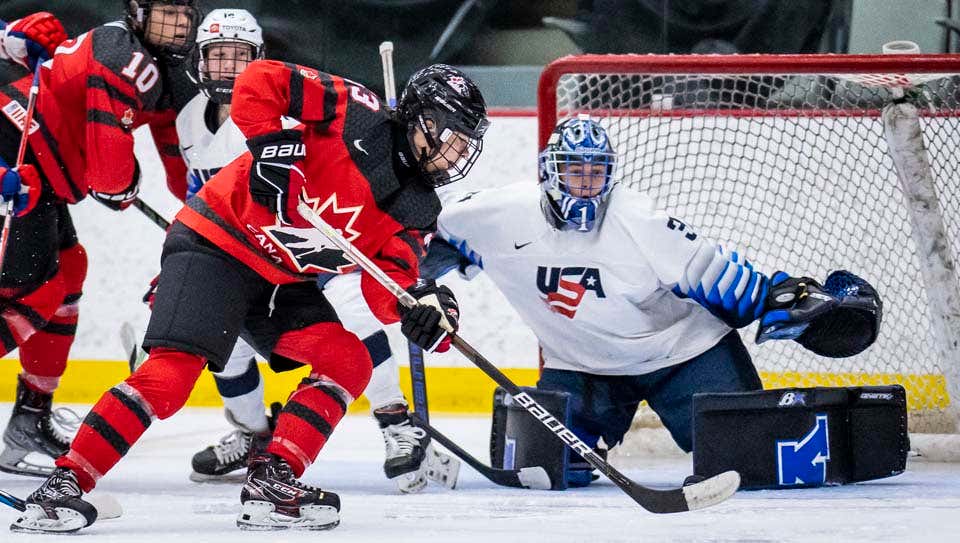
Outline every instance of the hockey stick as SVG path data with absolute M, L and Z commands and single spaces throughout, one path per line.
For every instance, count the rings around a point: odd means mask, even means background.
M 138 197 L 133 200 L 132 205 L 144 214 L 149 220 L 162 229 L 167 230 L 171 223 L 158 212 Z
M 673 513 L 705 508 L 719 503 L 731 497 L 739 487 L 740 477 L 736 471 L 728 471 L 685 487 L 661 490 L 647 487 L 634 482 L 610 465 L 580 439 L 459 336 L 451 331 L 450 336 L 452 345 L 505 390 L 525 409 L 535 417 L 565 444 L 583 457 L 591 466 L 600 471 L 642 507 L 653 513 Z M 417 301 L 374 263 L 316 214 L 310 206 L 300 201 L 297 208 L 300 215 L 317 229 L 348 257 L 388 290 L 406 307 L 417 306 Z
M 453 453 L 490 481 L 501 486 L 547 490 L 551 489 L 551 481 L 545 469 L 539 466 L 522 468 L 518 470 L 510 470 L 494 468 L 483 463 L 474 457 L 424 420 L 416 412 L 411 415 L 415 425 L 423 429 L 428 435 Z
M 429 417 L 426 390 L 424 366 L 424 354 L 422 349 L 414 343 L 407 339 L 408 353 L 415 412 L 419 414 L 423 422 L 429 422 Z M 394 47 L 392 41 L 384 41 L 379 45 L 386 101 L 389 107 L 396 108 L 397 103 L 393 56 Z
M 22 133 L 14 168 L 22 167 L 25 156 L 30 130 L 33 120 L 39 89 L 39 83 L 41 64 L 38 62 L 34 72 L 29 94 L 27 106 L 22 129 Z M 2 229 L 0 232 L 0 275 L 2 275 L 2 271 L 5 261 L 6 249 L 9 241 L 13 215 L 14 202 L 12 198 L 5 203 L 4 214 L 4 221 Z

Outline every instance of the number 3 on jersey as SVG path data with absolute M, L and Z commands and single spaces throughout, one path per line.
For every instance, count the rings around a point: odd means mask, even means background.
M 361 104 L 375 112 L 380 110 L 380 101 L 374 93 L 365 88 L 357 86 L 350 86 L 350 97 L 355 101 Z
M 667 223 L 667 227 L 672 230 L 676 230 L 680 232 L 684 232 L 686 228 L 686 224 L 679 220 L 672 217 L 670 217 Z M 690 232 L 686 232 L 685 236 L 688 240 L 693 241 L 697 239 L 697 234 Z

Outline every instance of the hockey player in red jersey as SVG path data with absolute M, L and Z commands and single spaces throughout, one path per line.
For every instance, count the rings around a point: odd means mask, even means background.
M 12 200 L 15 212 L 0 285 L 0 354 L 19 348 L 22 368 L 12 417 L 4 433 L 0 470 L 44 476 L 53 470 L 24 460 L 29 452 L 39 452 L 55 458 L 67 451 L 68 442 L 53 429 L 50 420 L 52 396 L 64 371 L 77 326 L 79 299 L 86 272 L 86 256 L 74 229 L 67 206 L 89 194 L 112 209 L 124 209 L 137 194 L 140 176 L 133 148 L 133 129 L 149 123 L 171 182 L 182 184 L 186 171 L 177 151 L 173 109 L 166 84 L 165 64 L 179 61 L 192 47 L 197 13 L 192 0 L 127 2 L 127 20 L 108 23 L 67 41 L 61 25 L 50 13 L 38 13 L 7 24 L 0 35 L 0 57 L 31 68 L 40 62 L 39 92 L 24 165 L 14 169 L 32 76 L 15 67 L 19 72 L 0 81 L 0 109 L 7 119 L 0 119 L 0 172 L 3 200 Z
M 385 324 L 400 321 L 403 334 L 427 350 L 445 349 L 446 329 L 457 330 L 458 308 L 450 289 L 416 281 L 425 243 L 432 234 L 441 206 L 433 188 L 464 177 L 477 159 L 487 124 L 483 99 L 475 85 L 457 69 L 438 64 L 415 73 L 405 88 L 396 115 L 385 108 L 378 97 L 357 83 L 300 66 L 272 61 L 256 61 L 235 82 L 231 117 L 247 138 L 250 151 L 219 171 L 181 211 L 166 237 L 157 292 L 144 344 L 151 355 L 129 378 L 104 394 L 84 421 L 68 452 L 56 461 L 59 468 L 28 499 L 28 509 L 12 528 L 42 531 L 72 531 L 93 523 L 97 512 L 80 497 L 124 455 L 155 418 L 166 419 L 183 406 L 203 368 L 221 369 L 239 334 L 279 371 L 308 364 L 312 371 L 290 395 L 265 452 L 252 459 L 241 495 L 240 527 L 327 529 L 339 524 L 339 496 L 297 480 L 320 451 L 351 402 L 361 394 L 371 374 L 371 358 L 361 341 L 342 326 L 333 307 L 316 286 L 317 278 L 355 271 L 356 266 L 297 214 L 297 203 L 303 200 L 421 302 L 415 308 L 399 310 L 395 297 L 364 273 L 361 293 L 373 313 Z M 282 115 L 302 121 L 296 129 L 282 129 Z

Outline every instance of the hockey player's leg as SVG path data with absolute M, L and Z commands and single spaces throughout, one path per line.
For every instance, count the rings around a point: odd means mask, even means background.
M 638 393 L 630 383 L 630 377 L 592 375 L 588 373 L 545 368 L 537 385 L 538 389 L 568 392 L 571 417 L 570 429 L 604 459 L 608 450 L 599 446 L 601 437 L 608 448 L 619 443 L 628 429 L 639 403 Z M 569 465 L 566 474 L 567 484 L 572 487 L 586 486 L 598 478 L 593 469 L 583 458 L 571 451 Z
M 650 375 L 657 378 L 651 384 L 646 399 L 651 408 L 657 413 L 679 447 L 686 452 L 692 451 L 692 397 L 699 392 L 742 392 L 762 389 L 762 383 L 748 353 L 736 330 L 728 334 L 710 349 L 698 356 L 681 364 L 660 370 Z
M 338 323 L 322 322 L 302 329 L 285 333 L 278 339 L 272 358 L 308 364 L 312 367 L 311 373 L 290 396 L 280 415 L 267 453 L 254 459 L 241 494 L 241 512 L 236 524 L 245 529 L 330 529 L 339 523 L 339 497 L 335 494 L 303 483 L 297 480 L 314 460 L 351 403 L 364 389 L 370 377 L 371 367 L 369 355 L 361 342 Z
M 98 480 L 122 458 L 156 418 L 163 419 L 170 417 L 185 404 L 205 364 L 205 360 L 199 356 L 169 349 L 155 348 L 150 357 L 136 372 L 104 394 L 85 418 L 68 452 L 56 460 L 57 468 L 37 491 L 27 499 L 30 514 L 24 515 L 12 525 L 11 529 L 48 532 L 73 531 L 89 525 L 96 520 L 95 508 L 81 498 L 82 493 L 91 491 Z
M 15 301 L 20 313 L 42 319 L 20 346 L 20 356 L 23 372 L 18 379 L 16 402 L 11 417 L 3 436 L 4 448 L 0 455 L 0 471 L 44 477 L 52 472 L 53 466 L 27 458 L 32 453 L 38 453 L 54 459 L 65 453 L 70 441 L 58 431 L 52 420 L 52 396 L 65 370 L 67 360 L 76 330 L 79 298 L 86 272 L 86 256 L 82 246 L 71 236 L 72 246 L 60 251 L 60 266 L 55 275 L 37 289 Z
M 224 402 L 226 419 L 236 428 L 214 445 L 209 446 L 193 456 L 190 479 L 196 482 L 239 482 L 243 480 L 225 476 L 235 471 L 247 467 L 255 437 L 261 436 L 260 442 L 266 442 L 272 429 L 264 408 L 263 385 L 253 349 L 239 339 L 223 371 L 213 374 L 219 392 Z
M 441 453 L 434 452 L 423 430 L 411 425 L 406 402 L 399 385 L 399 369 L 382 326 L 367 306 L 360 292 L 361 274 L 354 273 L 334 277 L 324 284 L 323 293 L 335 308 L 344 327 L 362 340 L 372 361 L 373 371 L 368 385 L 364 393 L 371 403 L 371 411 L 381 430 L 385 444 L 384 472 L 389 479 L 395 480 L 401 492 L 406 493 L 418 492 L 426 487 L 428 466 L 424 465 L 424 458 L 438 459 L 431 464 L 437 470 L 444 466 L 458 465 L 458 461 L 446 455 L 442 455 L 445 462 L 440 461 Z M 444 469 L 447 480 L 455 484 L 456 470 Z

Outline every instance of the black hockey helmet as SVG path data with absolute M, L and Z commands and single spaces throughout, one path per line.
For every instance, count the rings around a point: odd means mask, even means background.
M 181 60 L 191 53 L 196 44 L 197 29 L 201 18 L 197 0 L 123 0 L 127 24 L 145 47 L 156 56 L 172 60 Z M 163 6 L 171 6 L 168 14 L 154 8 Z M 153 16 L 156 20 L 150 21 Z
M 425 137 L 428 150 L 419 154 L 418 165 L 421 172 L 432 186 L 437 187 L 462 179 L 472 167 L 482 150 L 482 140 L 489 123 L 486 117 L 486 105 L 479 88 L 460 70 L 444 64 L 434 64 L 418 71 L 411 77 L 403 90 L 397 109 L 398 118 L 406 123 L 411 146 L 416 151 L 419 146 L 415 144 L 413 139 L 418 130 Z

